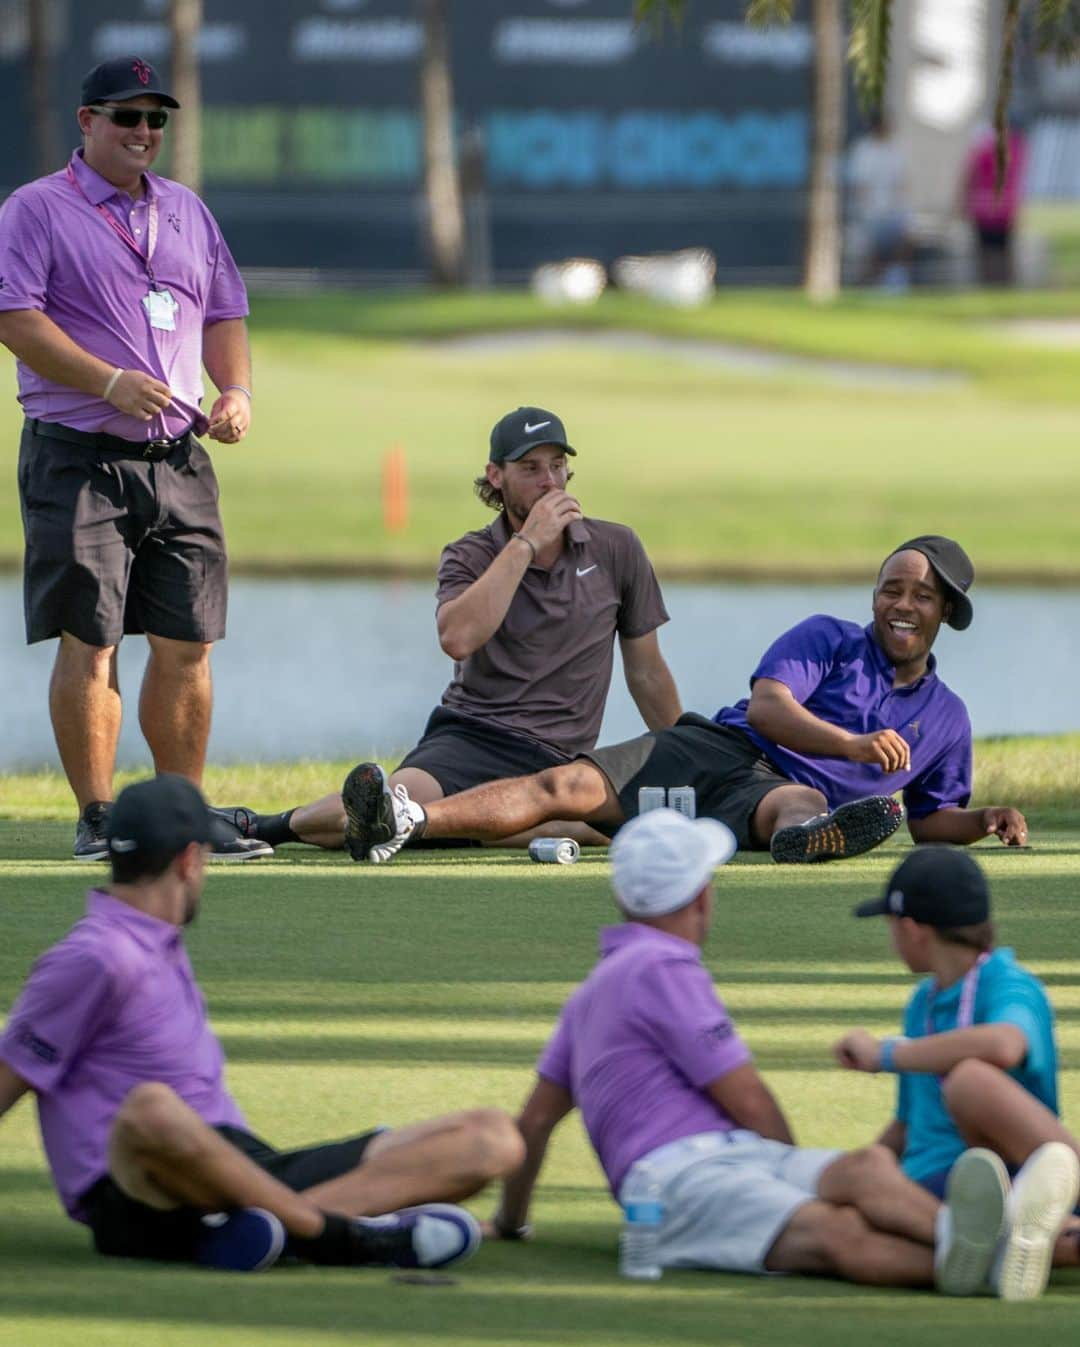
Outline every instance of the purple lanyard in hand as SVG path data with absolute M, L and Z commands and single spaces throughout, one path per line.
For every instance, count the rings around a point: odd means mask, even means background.
M 152 259 L 156 246 L 158 234 L 158 207 L 156 197 L 150 196 L 148 202 L 148 226 L 147 249 L 145 256 L 138 243 L 126 227 L 102 204 L 98 204 L 94 207 L 110 227 L 137 256 L 144 265 L 152 290 L 158 288 L 152 265 Z M 66 171 L 66 177 L 88 204 L 92 204 L 77 179 L 69 162 Z

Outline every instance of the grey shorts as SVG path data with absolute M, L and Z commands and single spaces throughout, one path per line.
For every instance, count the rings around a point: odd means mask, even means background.
M 652 1183 L 658 1184 L 665 1211 L 660 1233 L 660 1261 L 663 1266 L 713 1269 L 745 1273 L 763 1273 L 769 1252 L 798 1209 L 816 1197 L 822 1172 L 844 1153 L 838 1150 L 802 1148 L 763 1138 L 751 1131 L 708 1132 L 680 1139 L 649 1153 L 631 1167 L 620 1188 L 621 1202 Z
M 720 725 L 694 713 L 686 713 L 671 728 L 580 755 L 593 763 L 604 773 L 618 797 L 624 816 L 628 819 L 638 814 L 638 789 L 643 786 L 691 786 L 695 788 L 698 816 L 718 819 L 732 830 L 742 851 L 760 846 L 752 837 L 751 820 L 762 798 L 776 788 L 792 784 L 748 737 L 737 729 Z
M 64 630 L 92 647 L 114 646 L 124 635 L 143 632 L 180 641 L 211 642 L 224 637 L 227 599 L 227 560 L 218 504 L 218 486 L 210 458 L 193 438 L 156 463 L 55 439 L 26 425 L 20 444 L 18 476 L 25 537 L 24 604 L 28 644 L 56 637 Z

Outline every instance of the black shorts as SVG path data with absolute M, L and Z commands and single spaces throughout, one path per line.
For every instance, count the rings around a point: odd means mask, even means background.
M 201 1211 L 187 1206 L 165 1211 L 153 1208 L 128 1196 L 108 1174 L 96 1182 L 79 1200 L 92 1232 L 96 1250 L 103 1255 L 173 1261 L 193 1261 L 198 1242 L 204 1231 Z M 245 1155 L 292 1190 L 300 1192 L 343 1175 L 360 1164 L 367 1147 L 379 1133 L 378 1129 L 340 1142 L 322 1144 L 282 1153 L 253 1135 L 225 1124 L 214 1129 Z
M 757 849 L 750 827 L 754 812 L 763 797 L 778 787 L 792 784 L 745 734 L 693 713 L 684 714 L 672 728 L 579 755 L 592 762 L 604 773 L 617 795 L 626 819 L 638 814 L 638 789 L 643 786 L 691 786 L 695 788 L 697 815 L 721 820 L 733 831 L 741 850 Z
M 396 769 L 415 768 L 425 771 L 439 783 L 444 795 L 452 795 L 493 780 L 527 775 L 568 763 L 567 757 L 531 739 L 474 717 L 464 715 L 441 706 L 432 711 L 420 741 Z
M 210 457 L 193 438 L 157 463 L 52 438 L 25 425 L 20 444 L 18 475 L 25 539 L 24 602 L 28 644 L 56 637 L 64 630 L 93 647 L 115 646 L 124 635 L 143 632 L 179 641 L 212 642 L 224 637 L 227 599 L 227 560 L 218 503 L 218 487 Z

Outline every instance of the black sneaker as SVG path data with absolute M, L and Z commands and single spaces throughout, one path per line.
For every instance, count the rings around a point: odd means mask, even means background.
M 109 851 L 105 830 L 110 806 L 110 802 L 93 802 L 85 808 L 77 824 L 72 858 L 79 861 L 97 861 L 109 859 Z
M 222 811 L 211 810 L 213 817 L 213 835 L 211 841 L 210 861 L 241 862 L 273 855 L 273 849 L 268 843 L 256 838 L 244 836 L 239 827 L 227 818 L 222 816 Z
M 210 813 L 224 820 L 237 830 L 244 837 L 252 837 L 258 815 L 256 811 L 244 806 L 236 806 L 220 807 L 208 806 Z
M 808 863 L 853 857 L 872 849 L 886 840 L 898 829 L 904 818 L 903 806 L 889 796 L 870 796 L 840 806 L 832 812 L 815 817 L 802 824 L 782 828 L 773 835 L 770 846 L 771 855 L 777 863 Z
M 350 1222 L 354 1263 L 361 1265 L 379 1265 L 403 1268 L 441 1268 L 471 1257 L 481 1243 L 481 1228 L 471 1213 L 456 1205 L 443 1203 L 429 1203 L 375 1217 L 355 1218 Z
M 345 845 L 353 861 L 367 861 L 371 845 L 394 838 L 396 827 L 386 774 L 377 763 L 367 762 L 354 767 L 347 776 L 342 788 L 342 800 L 346 815 Z

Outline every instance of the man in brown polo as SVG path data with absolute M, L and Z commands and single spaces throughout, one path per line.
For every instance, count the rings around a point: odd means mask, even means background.
M 655 574 L 638 537 L 626 526 L 583 517 L 578 501 L 568 493 L 570 447 L 562 421 L 552 412 L 536 407 L 521 407 L 501 418 L 491 432 L 489 462 L 475 486 L 481 500 L 499 513 L 495 522 L 450 544 L 443 550 L 437 581 L 437 626 L 441 647 L 454 661 L 453 676 L 420 741 L 391 776 L 389 786 L 403 785 L 413 800 L 426 804 L 489 781 L 530 774 L 567 763 L 596 743 L 612 673 L 614 639 L 618 635 L 627 686 L 649 730 L 669 728 L 682 713 L 676 686 L 659 648 L 657 628 L 669 619 Z M 302 841 L 326 847 L 350 845 L 349 817 L 364 814 L 367 790 L 385 785 L 353 771 L 340 793 L 276 815 L 259 815 L 243 807 L 223 811 L 247 835 L 271 843 Z M 606 845 L 607 839 L 583 824 L 552 822 L 539 830 Z M 532 833 L 502 840 L 501 845 L 521 844 Z M 359 849 L 349 846 L 356 860 L 366 859 Z

